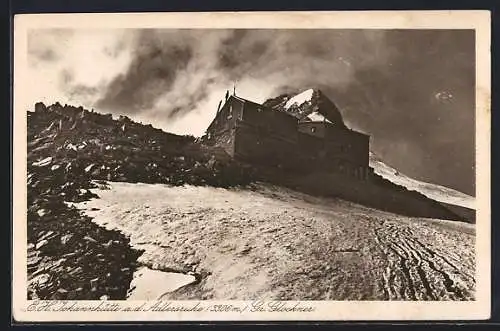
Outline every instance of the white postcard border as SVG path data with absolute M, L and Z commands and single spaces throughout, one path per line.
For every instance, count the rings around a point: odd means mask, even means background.
M 13 182 L 13 312 L 15 320 L 21 322 L 52 321 L 166 321 L 265 320 L 472 320 L 489 318 L 491 293 L 490 218 L 490 116 L 491 108 L 490 11 L 367 11 L 363 12 L 239 12 L 199 13 L 139 13 L 117 14 L 34 14 L 16 15 L 14 22 L 14 41 Z M 24 88 L 31 85 L 25 69 L 27 65 L 27 31 L 36 28 L 197 28 L 224 28 L 343 29 L 476 29 L 476 184 L 477 216 L 476 226 L 477 300 L 469 302 L 319 301 L 285 302 L 286 307 L 314 307 L 313 312 L 251 312 L 256 302 L 242 301 L 174 301 L 167 303 L 172 307 L 178 305 L 189 309 L 197 304 L 203 307 L 203 311 L 171 312 L 167 307 L 162 311 L 151 311 L 154 302 L 106 301 L 107 305 L 116 304 L 120 311 L 71 311 L 70 304 L 93 307 L 103 303 L 98 301 L 36 302 L 26 300 L 27 274 L 26 262 L 27 226 L 26 213 L 27 179 L 26 150 L 27 143 L 25 110 L 20 108 Z M 214 306 L 219 304 L 245 308 L 244 312 L 213 312 Z M 122 311 L 127 307 L 136 308 L 142 306 L 142 311 Z M 58 311 L 56 307 L 66 307 L 69 311 Z M 270 301 L 262 301 L 263 305 L 269 307 Z M 52 306 L 43 308 L 44 304 Z

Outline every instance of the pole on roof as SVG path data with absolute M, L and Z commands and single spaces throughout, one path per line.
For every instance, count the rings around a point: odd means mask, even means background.
M 235 89 L 236 91 L 236 84 L 237 83 L 233 82 L 233 96 L 236 96 Z

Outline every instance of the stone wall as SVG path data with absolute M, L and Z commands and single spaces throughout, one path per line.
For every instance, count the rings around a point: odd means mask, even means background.
M 338 153 L 339 157 L 355 165 L 368 167 L 369 161 L 369 136 L 349 129 L 341 128 L 331 125 L 327 125 L 325 139 L 329 142 L 330 152 Z
M 298 126 L 298 128 L 299 132 L 313 136 L 323 139 L 326 135 L 326 127 L 325 123 L 321 122 L 300 122 Z
M 234 154 L 238 159 L 262 165 L 277 166 L 275 167 L 290 169 L 297 166 L 295 159 L 296 142 L 285 139 L 281 136 L 264 131 L 261 128 L 249 125 L 242 122 L 237 125 L 235 132 L 235 137 Z
M 244 102 L 231 96 L 230 95 L 228 102 L 225 103 L 217 113 L 214 119 L 206 131 L 209 139 L 218 134 L 227 130 L 235 127 L 237 121 L 242 119 L 242 115 Z
M 250 102 L 245 102 L 242 120 L 253 126 L 260 128 L 262 130 L 266 131 L 267 134 L 285 137 L 288 140 L 297 141 L 297 119 L 290 114 L 269 109 L 258 104 Z
M 225 130 L 220 132 L 218 132 L 214 137 L 210 138 L 213 143 L 213 145 L 221 147 L 223 150 L 231 156 L 234 156 L 235 148 L 235 128 L 229 128 Z
M 343 164 L 347 167 L 351 168 L 368 167 L 369 161 L 369 136 L 350 130 L 343 128 L 339 128 L 331 124 L 323 122 L 301 122 L 298 127 L 299 131 L 302 136 L 299 136 L 299 141 L 306 150 L 313 151 L 320 154 L 316 156 L 320 158 L 325 158 L 332 161 L 332 165 L 336 164 L 338 165 Z M 306 135 L 316 138 L 316 139 L 307 138 Z
M 351 163 L 348 159 L 340 157 L 338 153 L 332 152 L 332 148 L 329 143 L 320 138 L 302 133 L 298 133 L 290 139 L 267 129 L 262 127 L 250 125 L 246 122 L 237 122 L 236 127 L 234 141 L 234 156 L 247 162 L 270 165 L 274 165 L 301 173 L 305 173 L 321 171 L 335 172 L 346 176 L 350 176 L 365 180 L 369 169 L 360 165 Z M 226 144 L 225 138 L 220 141 L 221 146 Z

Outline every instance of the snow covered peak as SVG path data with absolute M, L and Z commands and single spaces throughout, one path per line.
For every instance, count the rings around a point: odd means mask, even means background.
M 318 112 L 316 111 L 306 116 L 307 119 L 313 122 L 324 122 L 333 123 L 329 120 L 324 116 Z
M 294 105 L 295 105 L 299 106 L 308 101 L 310 102 L 312 98 L 314 93 L 314 89 L 309 89 L 305 91 L 304 91 L 289 99 L 286 103 L 284 107 L 286 109 L 288 109 Z
M 296 94 L 283 94 L 265 101 L 263 105 L 272 109 L 288 113 L 295 117 L 300 121 L 321 121 L 328 122 L 340 127 L 345 128 L 341 113 L 337 107 L 321 90 L 315 88 L 311 88 Z

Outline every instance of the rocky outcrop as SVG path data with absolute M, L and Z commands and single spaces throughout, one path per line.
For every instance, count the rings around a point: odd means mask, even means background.
M 56 104 L 45 108 L 38 106 L 37 111 L 28 114 L 28 160 L 30 164 L 42 161 L 51 156 L 53 165 L 83 169 L 86 175 L 93 179 L 134 182 L 161 183 L 176 185 L 190 184 L 197 185 L 230 186 L 248 183 L 250 179 L 246 169 L 233 160 L 220 149 L 208 147 L 198 143 L 194 137 L 171 134 L 155 128 L 135 122 L 123 115 L 114 120 L 110 114 L 105 115 L 86 110 L 81 107 L 63 106 Z
M 297 94 L 283 94 L 277 97 L 266 100 L 263 104 L 264 106 L 289 113 L 296 117 L 301 121 L 310 121 L 320 116 L 334 124 L 339 126 L 345 128 L 341 113 L 335 104 L 328 97 L 324 95 L 322 91 L 318 89 L 310 89 Z
M 147 125 L 137 123 L 124 116 L 114 119 L 110 114 L 105 115 L 86 110 L 81 107 L 63 106 L 57 103 L 48 107 L 41 103 L 36 103 L 35 112 L 28 112 L 27 215 L 28 229 L 28 299 L 124 299 L 136 265 L 136 261 L 141 252 L 130 247 L 128 238 L 119 232 L 108 230 L 95 224 L 78 210 L 72 207 L 71 203 L 84 201 L 96 197 L 90 190 L 104 185 L 102 180 L 111 181 L 162 183 L 173 185 L 187 184 L 220 186 L 225 187 L 248 183 L 251 178 L 249 172 L 218 149 L 206 147 L 197 143 L 193 137 L 173 135 Z
M 28 166 L 28 243 L 27 250 L 28 290 L 28 299 L 120 299 L 124 298 L 136 266 L 135 260 L 142 253 L 129 247 L 129 239 L 117 231 L 109 231 L 93 223 L 69 203 L 87 200 L 97 196 L 88 190 L 98 186 L 85 176 L 83 169 L 64 167 L 49 157 Z

